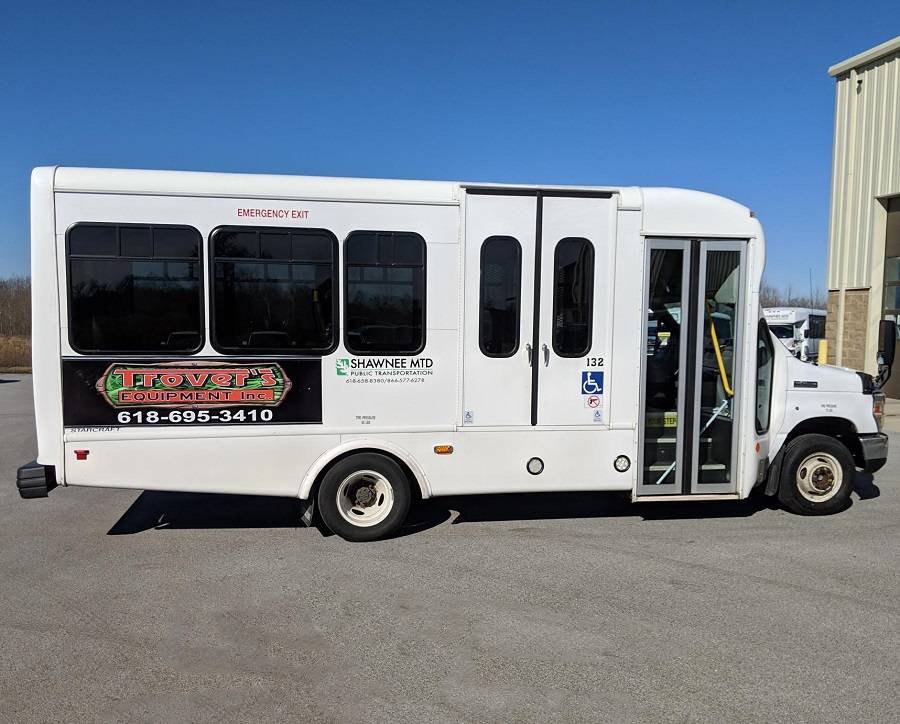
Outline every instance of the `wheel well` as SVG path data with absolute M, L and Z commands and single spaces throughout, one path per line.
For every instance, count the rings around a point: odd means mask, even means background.
M 829 417 L 817 417 L 804 420 L 792 429 L 785 440 L 785 448 L 793 439 L 805 434 L 818 434 L 833 437 L 845 445 L 853 457 L 857 467 L 862 467 L 865 463 L 857 430 L 854 424 L 845 418 Z
M 333 458 L 317 474 L 309 493 L 308 500 L 315 500 L 321 481 L 331 468 L 342 460 L 355 454 L 372 453 L 381 455 L 390 459 L 399 465 L 405 476 L 409 486 L 413 503 L 422 500 L 420 485 L 408 464 L 399 457 L 391 452 L 380 448 L 362 447 L 343 452 Z

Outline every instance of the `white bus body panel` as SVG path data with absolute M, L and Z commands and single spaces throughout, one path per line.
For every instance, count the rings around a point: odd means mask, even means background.
M 55 168 L 46 167 L 33 170 L 31 185 L 31 233 L 32 247 L 31 264 L 32 318 L 32 356 L 33 386 L 38 453 L 37 461 L 43 464 L 55 466 L 58 477 L 64 478 L 64 464 L 62 426 L 62 386 L 60 364 L 61 354 L 59 328 L 60 313 L 59 282 L 60 275 L 54 250 L 54 182 Z
M 589 357 L 604 357 L 604 419 L 592 424 L 578 388 L 584 360 L 553 357 L 540 371 L 538 425 L 530 425 L 530 372 L 525 345 L 531 342 L 534 290 L 535 196 L 477 196 L 452 183 L 75 169 L 58 169 L 54 185 L 52 169 L 37 169 L 33 179 L 32 226 L 35 329 L 35 391 L 40 461 L 55 466 L 62 483 L 100 486 L 308 497 L 318 474 L 335 458 L 354 449 L 381 449 L 395 454 L 413 471 L 423 495 L 560 490 L 634 490 L 639 461 L 641 339 L 646 333 L 642 285 L 646 237 L 746 240 L 746 297 L 742 312 L 745 361 L 740 367 L 740 390 L 755 390 L 755 351 L 759 282 L 764 262 L 762 229 L 744 206 L 709 194 L 673 189 L 571 189 L 609 193 L 608 198 L 563 198 L 551 195 L 544 199 L 542 279 L 552 279 L 553 245 L 567 235 L 589 238 L 595 249 L 593 340 Z M 203 237 L 202 260 L 208 259 L 209 232 L 221 225 L 299 226 L 329 229 L 341 242 L 352 229 L 412 230 L 426 238 L 426 346 L 420 357 L 431 360 L 427 373 L 408 383 L 374 384 L 337 374 L 338 359 L 384 359 L 349 355 L 341 338 L 336 351 L 322 357 L 323 424 L 305 425 L 62 429 L 60 357 L 77 356 L 68 341 L 65 235 L 72 223 L 97 222 L 185 224 L 197 228 Z M 504 360 L 485 359 L 478 351 L 478 248 L 485 238 L 494 234 L 516 236 L 523 248 L 520 346 L 514 356 Z M 756 481 L 761 459 L 771 456 L 767 436 L 754 433 L 755 398 L 745 393 L 734 406 L 741 438 L 734 463 L 735 495 L 745 498 Z M 784 406 L 785 364 L 779 357 L 773 397 L 772 430 L 786 429 L 790 420 Z M 240 218 L 239 209 L 269 206 L 303 213 L 302 220 Z M 550 345 L 552 289 L 546 284 L 540 297 L 540 343 Z M 199 356 L 219 357 L 209 342 L 210 310 L 205 304 L 205 345 Z M 539 456 L 546 465 L 541 476 L 527 473 L 525 462 Z M 627 473 L 616 473 L 611 463 L 620 454 L 633 461 Z M 453 444 L 453 455 L 435 455 L 434 445 Z M 545 365 L 541 346 L 533 351 L 533 364 Z M 75 462 L 75 450 L 90 450 L 87 460 Z

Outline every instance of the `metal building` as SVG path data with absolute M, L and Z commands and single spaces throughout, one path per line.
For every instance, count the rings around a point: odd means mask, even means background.
M 829 341 L 828 362 L 875 373 L 878 320 L 886 317 L 900 320 L 900 40 L 900 36 L 832 66 L 828 72 L 836 81 L 836 100 L 827 281 L 828 291 L 826 336 Z M 900 397 L 900 379 L 894 381 L 893 396 Z

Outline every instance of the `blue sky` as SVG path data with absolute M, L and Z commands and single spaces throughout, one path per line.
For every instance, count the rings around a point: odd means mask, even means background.
M 900 33 L 900 3 L 867 0 L 864 11 L 842 2 L 760 2 L 749 3 L 546 2 L 196 3 L 9 3 L 0 26 L 0 275 L 28 272 L 28 180 L 31 167 L 46 164 L 572 184 L 668 185 L 702 189 L 729 196 L 755 209 L 769 240 L 767 280 L 805 292 L 811 267 L 815 284 L 824 288 L 834 99 L 828 66 Z

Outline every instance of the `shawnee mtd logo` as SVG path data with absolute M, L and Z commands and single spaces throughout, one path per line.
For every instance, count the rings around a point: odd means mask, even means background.
M 212 407 L 234 405 L 280 405 L 292 384 L 278 364 L 247 365 L 184 363 L 179 364 L 139 365 L 111 364 L 96 384 L 97 390 L 112 407 L 156 406 L 160 407 Z
M 433 366 L 434 362 L 432 358 L 424 357 L 399 357 L 391 358 L 370 357 L 356 358 L 336 358 L 336 375 L 341 376 L 347 376 L 360 373 L 356 371 L 371 370 L 383 371 L 430 370 Z

